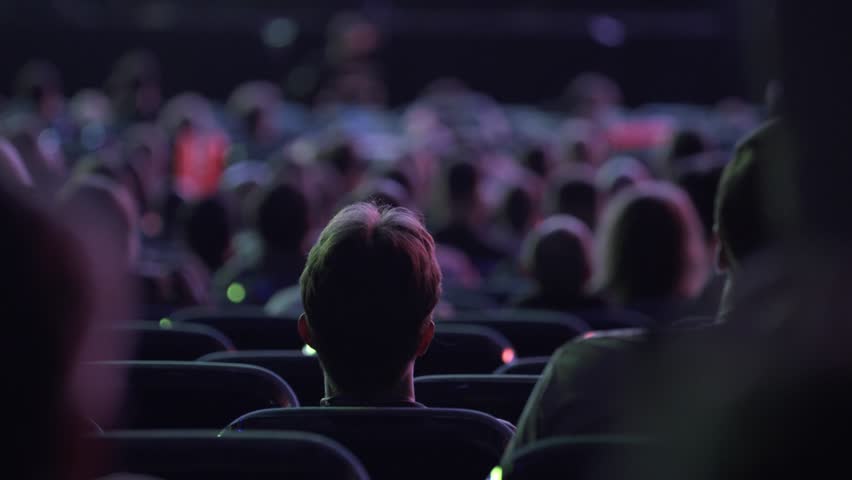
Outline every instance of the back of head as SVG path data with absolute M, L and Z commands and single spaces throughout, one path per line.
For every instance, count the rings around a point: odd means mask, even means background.
M 516 233 L 525 233 L 537 218 L 536 206 L 533 197 L 527 189 L 521 186 L 516 186 L 509 189 L 503 201 L 502 208 L 502 215 L 508 226 Z
M 261 193 L 255 201 L 254 210 L 251 214 L 254 225 L 264 242 L 266 248 L 282 252 L 300 252 L 306 235 L 310 227 L 308 201 L 303 192 L 297 188 L 289 185 L 281 184 Z
M 406 209 L 384 209 L 363 202 L 344 208 L 329 223 L 312 249 L 300 281 L 305 312 L 320 359 L 327 374 L 338 388 L 346 392 L 368 395 L 394 386 L 400 379 L 406 367 L 415 357 L 421 332 L 437 304 L 440 293 L 441 274 L 435 256 L 434 241 L 417 217 Z
M 85 254 L 77 237 L 55 220 L 49 212 L 50 207 L 37 200 L 33 191 L 20 190 L 0 183 L 0 221 L 3 231 L 0 241 L 0 250 L 3 254 L 3 275 L 6 280 L 0 290 L 0 302 L 3 306 L 4 334 L 8 340 L 2 351 L 5 381 L 12 389 L 3 399 L 4 410 L 8 413 L 5 424 L 14 434 L 14 440 L 5 448 L 4 468 L 13 471 L 26 471 L 29 478 L 71 478 L 71 461 L 77 450 L 74 435 L 82 433 L 73 428 L 70 395 L 72 371 L 93 309 L 92 280 L 84 260 Z
M 90 232 L 97 230 L 103 241 L 110 242 L 119 247 L 121 255 L 126 258 L 129 266 L 136 259 L 139 252 L 138 210 L 133 199 L 126 189 L 106 178 L 95 175 L 73 181 L 60 194 L 66 213 L 77 222 L 85 222 L 85 227 Z
M 678 187 L 660 182 L 651 182 L 621 192 L 607 207 L 600 230 L 600 263 L 598 285 L 620 303 L 629 303 L 695 296 L 703 285 L 706 269 L 702 230 L 696 213 L 688 197 Z
M 572 215 L 585 223 L 588 228 L 592 229 L 596 227 L 598 210 L 599 194 L 596 186 L 591 179 L 579 177 L 563 179 L 555 185 L 551 194 L 550 202 L 553 213 L 563 215 Z
M 752 255 L 770 247 L 778 236 L 773 228 L 773 209 L 769 207 L 768 196 L 772 189 L 773 179 L 769 176 L 774 172 L 770 165 L 785 154 L 785 126 L 782 120 L 775 120 L 762 127 L 742 141 L 736 148 L 733 158 L 723 171 L 716 198 L 715 211 L 715 229 L 719 237 L 722 252 L 730 265 L 736 265 Z
M 543 292 L 568 296 L 579 296 L 583 294 L 587 283 L 591 276 L 592 235 L 587 226 L 577 218 L 567 215 L 557 215 L 544 220 L 526 239 L 522 253 L 522 262 L 524 267 L 535 279 Z
M 227 207 L 222 199 L 215 197 L 209 197 L 190 206 L 182 212 L 183 234 L 188 247 L 200 258 L 211 271 L 215 271 L 224 264 L 231 242 L 231 228 L 229 220 L 230 216 Z
M 473 163 L 462 161 L 450 166 L 447 172 L 447 192 L 451 203 L 464 203 L 471 202 L 476 195 L 479 187 L 480 177 L 477 167 Z

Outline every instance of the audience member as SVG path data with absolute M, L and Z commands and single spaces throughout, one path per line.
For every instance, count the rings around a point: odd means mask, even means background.
M 687 301 L 699 293 L 706 279 L 707 267 L 703 234 L 696 212 L 687 195 L 675 186 L 663 183 L 647 183 L 624 191 L 611 201 L 605 212 L 599 233 L 600 239 L 596 285 L 602 294 L 613 303 L 644 313 L 659 325 L 666 325 L 677 320 Z
M 413 384 L 414 360 L 425 353 L 433 336 L 435 327 L 432 316 L 441 293 L 441 274 L 435 256 L 435 246 L 431 236 L 416 216 L 404 209 L 382 209 L 371 204 L 361 203 L 344 208 L 331 220 L 312 249 L 300 281 L 305 312 L 299 319 L 299 331 L 303 339 L 317 351 L 325 373 L 326 397 L 322 404 L 333 406 L 417 406 Z
M 260 240 L 257 251 L 247 253 L 233 258 L 217 273 L 214 282 L 217 293 L 223 293 L 235 282 L 240 283 L 245 289 L 246 293 L 245 304 L 264 305 L 278 291 L 298 284 L 300 275 L 305 265 L 305 241 L 311 227 L 309 209 L 306 197 L 300 190 L 284 184 L 275 186 L 257 194 L 250 201 L 250 221 Z
M 598 308 L 605 305 L 602 301 L 589 295 L 588 284 L 592 276 L 592 234 L 583 222 L 571 216 L 561 215 L 548 218 L 543 222 L 529 235 L 524 244 L 521 259 L 524 270 L 533 277 L 536 283 L 535 291 L 521 298 L 515 300 L 514 305 L 521 308 L 540 309 L 568 312 Z

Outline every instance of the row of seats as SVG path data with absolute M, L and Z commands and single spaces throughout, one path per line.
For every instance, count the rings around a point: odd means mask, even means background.
M 439 326 L 462 325 L 488 328 L 504 337 L 513 345 L 516 354 L 523 357 L 549 355 L 564 343 L 590 331 L 589 323 L 579 317 L 563 313 L 534 310 L 501 309 L 463 311 L 436 320 Z M 297 316 L 269 316 L 262 309 L 250 307 L 235 307 L 224 310 L 202 307 L 178 310 L 168 317 L 168 324 L 190 324 L 208 326 L 218 331 L 232 341 L 235 348 L 243 350 L 298 349 L 303 345 L 296 328 Z M 595 318 L 595 324 L 607 324 L 613 328 L 622 328 L 648 325 L 647 319 L 643 315 L 623 310 L 602 310 L 584 313 L 588 318 Z
M 495 465 L 511 433 L 479 413 L 460 410 L 385 409 L 315 409 L 294 415 L 292 411 L 272 410 L 253 413 L 240 419 L 225 430 L 159 431 L 119 431 L 92 435 L 85 439 L 90 445 L 110 451 L 111 462 L 100 467 L 98 475 L 120 472 L 158 476 L 170 480 L 222 480 L 235 478 L 308 480 L 323 479 L 357 480 L 412 479 L 504 479 L 527 480 L 553 478 L 553 472 L 559 472 L 563 478 L 584 479 L 601 478 L 631 459 L 641 457 L 649 447 L 647 439 L 615 436 L 576 437 L 557 437 L 538 442 L 518 451 L 503 468 Z M 307 429 L 303 431 L 279 430 L 286 427 Z M 370 429 L 364 428 L 365 422 L 370 422 Z
M 252 411 L 276 407 L 287 408 L 300 406 L 299 397 L 285 380 L 269 370 L 251 365 L 231 363 L 132 361 L 90 363 L 86 371 L 93 378 L 112 378 L 120 374 L 126 375 L 125 399 L 121 418 L 112 426 L 127 429 L 150 429 L 173 428 L 191 429 L 222 428 L 235 418 Z M 418 401 L 431 407 L 460 408 L 478 410 L 513 423 L 517 422 L 538 378 L 534 375 L 438 375 L 414 378 Z

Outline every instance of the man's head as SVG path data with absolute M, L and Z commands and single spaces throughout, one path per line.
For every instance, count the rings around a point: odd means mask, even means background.
M 784 127 L 782 121 L 773 121 L 754 132 L 737 146 L 733 158 L 723 171 L 716 197 L 714 228 L 719 238 L 719 248 L 717 262 L 720 269 L 725 270 L 736 267 L 748 257 L 770 247 L 777 235 L 773 230 L 772 214 L 767 197 L 771 192 L 773 180 L 770 176 L 773 172 L 769 165 L 778 157 L 785 154 L 783 145 Z
M 588 227 L 581 220 L 569 215 L 557 215 L 544 220 L 527 238 L 522 249 L 522 262 L 524 269 L 532 275 L 544 293 L 568 296 L 578 296 L 583 294 L 592 273 L 592 249 L 593 239 Z
M 408 210 L 398 208 L 384 209 L 368 203 L 359 203 L 344 208 L 331 220 L 310 252 L 300 283 L 305 313 L 300 319 L 299 330 L 305 341 L 316 349 L 327 377 L 338 391 L 357 395 L 370 396 L 393 389 L 402 379 L 415 358 L 425 353 L 434 332 L 434 324 L 431 317 L 440 295 L 441 275 L 436 259 L 434 241 L 417 217 Z

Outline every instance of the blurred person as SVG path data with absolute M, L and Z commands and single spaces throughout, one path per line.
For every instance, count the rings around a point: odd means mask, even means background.
M 10 341 L 4 348 L 2 358 L 6 368 L 6 379 L 16 390 L 3 398 L 3 410 L 14 413 L 6 421 L 14 440 L 5 447 L 4 468 L 26 478 L 61 479 L 84 479 L 97 469 L 101 452 L 88 450 L 92 445 L 78 441 L 81 435 L 90 434 L 97 428 L 91 420 L 97 412 L 100 421 L 115 412 L 123 380 L 119 377 L 102 377 L 94 381 L 82 372 L 85 362 L 108 359 L 122 359 L 124 353 L 122 345 L 102 328 L 119 318 L 128 318 L 133 306 L 133 296 L 126 282 L 126 269 L 113 267 L 122 264 L 123 246 L 116 243 L 109 228 L 99 228 L 100 222 L 96 221 L 98 210 L 78 209 L 79 203 L 72 207 L 45 203 L 45 197 L 34 190 L 8 186 L 0 181 L 0 218 L 4 226 L 1 238 L 5 281 L 1 294 L 5 313 L 12 320 L 3 328 Z M 109 289 L 110 295 L 99 294 Z
M 707 267 L 703 233 L 697 214 L 688 197 L 683 191 L 673 185 L 655 181 L 627 189 L 612 200 L 605 211 L 599 231 L 598 269 L 595 284 L 600 293 L 613 303 L 646 314 L 660 327 L 676 321 L 689 301 L 699 293 L 706 281 Z
M 572 114 L 600 123 L 608 121 L 617 114 L 622 101 L 622 91 L 615 81 L 603 74 L 595 72 L 584 72 L 575 77 L 566 89 L 563 99 L 564 105 Z
M 537 176 L 542 179 L 547 179 L 552 167 L 551 160 L 547 151 L 541 147 L 535 147 L 528 150 L 521 159 L 521 164 L 528 170 Z
M 247 159 L 252 160 L 264 160 L 280 148 L 286 139 L 282 123 L 279 117 L 282 106 L 281 90 L 271 82 L 261 81 L 251 81 L 239 85 L 231 94 L 226 103 L 227 111 L 233 115 L 239 122 L 237 129 L 240 137 L 245 143 Z
M 368 168 L 368 164 L 366 160 L 358 151 L 353 142 L 349 141 L 338 141 L 333 143 L 319 155 L 321 160 L 331 171 L 331 175 L 335 175 L 341 197 L 354 191 L 361 183 L 364 178 Z
M 44 60 L 32 60 L 22 67 L 17 76 L 15 83 L 15 98 L 19 103 L 18 107 L 24 111 L 34 113 L 43 124 L 60 130 L 66 134 L 65 103 L 61 75 L 57 67 L 53 64 Z
M 521 257 L 522 268 L 533 278 L 536 284 L 534 291 L 513 301 L 515 307 L 569 312 L 604 307 L 604 302 L 590 295 L 588 289 L 592 274 L 592 259 L 593 237 L 588 227 L 577 218 L 565 214 L 550 217 L 537 226 L 525 240 Z
M 300 189 L 282 184 L 257 193 L 250 201 L 249 214 L 249 222 L 258 236 L 260 241 L 256 251 L 233 257 L 214 277 L 214 287 L 223 298 L 229 286 L 236 282 L 244 286 L 246 293 L 245 303 L 256 305 L 264 305 L 279 291 L 298 284 L 300 275 L 305 265 L 305 245 L 307 236 L 311 228 L 311 217 L 307 198 Z
M 595 182 L 599 191 L 604 193 L 609 198 L 614 197 L 622 190 L 642 183 L 651 180 L 653 177 L 646 165 L 632 156 L 616 156 L 606 161 L 598 170 L 595 177 Z
M 66 178 L 68 171 L 65 157 L 63 153 L 61 139 L 55 130 L 46 126 L 44 122 L 31 114 L 24 114 L 16 119 L 6 130 L 6 137 L 13 145 L 19 154 L 31 176 L 35 186 L 47 192 L 54 192 L 58 190 Z
M 453 247 L 466 254 L 482 273 L 486 273 L 507 255 L 486 236 L 484 225 L 484 209 L 480 186 L 480 173 L 477 166 L 469 162 L 459 162 L 450 166 L 446 174 L 446 198 L 449 217 L 445 224 L 436 229 L 435 240 L 440 244 Z
M 600 208 L 600 195 L 590 173 L 586 175 L 567 175 L 556 179 L 550 186 L 546 201 L 548 205 L 546 209 L 549 213 L 559 215 L 570 215 L 582 221 L 590 230 L 594 230 L 597 225 L 598 212 Z
M 524 238 L 539 220 L 540 212 L 537 200 L 530 191 L 532 187 L 519 184 L 508 188 L 504 195 L 489 235 L 495 243 L 499 243 L 502 249 L 506 251 L 509 257 L 515 257 L 520 251 Z
M 212 196 L 185 206 L 182 210 L 181 221 L 183 239 L 189 252 L 201 260 L 211 274 L 222 268 L 231 255 L 232 228 L 229 221 L 230 217 L 227 205 L 217 196 Z
M 679 173 L 684 169 L 682 165 L 689 158 L 709 152 L 713 149 L 710 139 L 702 132 L 696 129 L 683 129 L 676 133 L 672 138 L 660 158 L 660 171 L 668 178 L 676 178 Z
M 143 50 L 135 50 L 122 55 L 114 65 L 106 84 L 106 90 L 110 96 L 119 122 L 126 125 L 141 121 L 148 122 L 156 119 L 162 102 L 161 73 L 159 61 L 151 52 Z
M 414 360 L 425 353 L 433 337 L 435 325 L 431 317 L 441 294 L 441 273 L 436 260 L 434 240 L 417 217 L 405 209 L 386 209 L 362 203 L 344 208 L 331 220 L 312 249 L 300 281 L 304 312 L 298 323 L 299 331 L 305 342 L 316 350 L 325 373 L 326 397 L 321 404 L 331 406 L 386 406 L 417 407 L 413 385 Z

